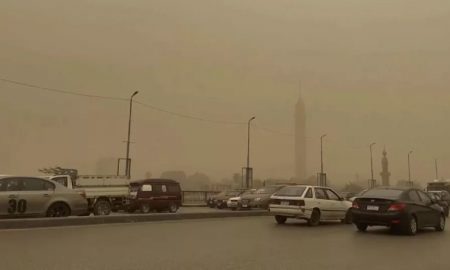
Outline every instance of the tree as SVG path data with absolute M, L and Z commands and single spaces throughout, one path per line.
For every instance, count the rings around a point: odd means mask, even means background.
M 40 172 L 49 175 L 68 175 L 70 176 L 72 180 L 74 180 L 78 178 L 78 170 L 76 169 L 64 168 L 57 166 L 56 167 L 44 168 L 37 170 Z

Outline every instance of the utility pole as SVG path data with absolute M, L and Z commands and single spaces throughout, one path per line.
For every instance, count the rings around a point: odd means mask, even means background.
M 377 144 L 375 142 L 371 144 L 370 145 L 370 159 L 371 173 L 371 177 L 369 185 L 370 189 L 371 188 L 375 187 L 376 183 L 376 180 L 374 179 L 373 162 L 373 146 Z
M 251 126 L 251 122 L 257 118 L 255 117 L 253 117 L 249 119 L 248 124 L 248 132 L 247 157 L 246 177 L 246 188 L 250 188 L 250 186 L 254 183 L 250 183 L 252 182 L 252 178 L 253 172 L 250 167 L 250 136 Z
M 132 95 L 130 99 L 129 112 L 128 132 L 127 146 L 126 153 L 126 175 L 129 180 L 131 177 L 131 169 L 130 150 L 130 145 L 131 129 L 132 115 L 133 99 L 139 92 L 140 91 L 135 91 Z

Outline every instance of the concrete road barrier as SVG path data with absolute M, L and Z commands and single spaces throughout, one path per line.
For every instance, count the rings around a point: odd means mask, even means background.
M 259 210 L 247 211 L 236 212 L 227 211 L 204 213 L 166 213 L 144 214 L 123 215 L 107 216 L 70 217 L 64 218 L 36 218 L 0 220 L 0 229 L 17 229 L 34 228 L 49 227 L 72 226 L 88 225 L 111 224 L 125 223 L 148 222 L 161 221 L 180 220 L 197 219 L 220 218 L 245 217 L 260 216 L 266 216 L 270 214 L 267 211 Z

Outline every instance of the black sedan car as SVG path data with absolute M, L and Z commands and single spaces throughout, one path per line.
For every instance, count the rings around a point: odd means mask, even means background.
M 397 230 L 409 235 L 415 235 L 419 229 L 427 227 L 432 227 L 439 231 L 445 230 L 445 214 L 443 208 L 433 200 L 423 191 L 412 188 L 386 187 L 379 187 L 370 190 L 354 200 L 352 210 L 353 223 L 355 224 L 359 231 L 366 231 L 369 226 L 387 226 L 396 231 Z

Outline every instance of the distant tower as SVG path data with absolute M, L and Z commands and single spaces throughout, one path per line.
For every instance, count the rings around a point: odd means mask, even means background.
M 380 174 L 382 178 L 382 185 L 385 186 L 389 186 L 390 184 L 390 178 L 391 174 L 389 171 L 389 162 L 388 162 L 386 149 L 383 150 L 382 167 L 382 171 Z
M 295 123 L 295 176 L 297 180 L 305 180 L 307 176 L 306 167 L 306 117 L 305 106 L 300 93 L 295 109 L 295 117 L 294 115 Z

